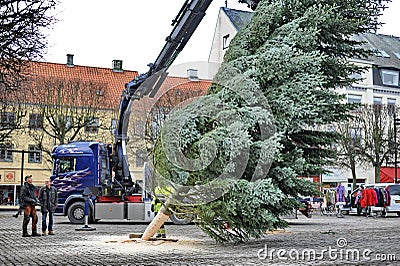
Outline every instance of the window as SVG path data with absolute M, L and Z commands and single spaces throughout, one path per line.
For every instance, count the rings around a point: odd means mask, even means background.
M 101 89 L 97 89 L 96 91 L 96 95 L 99 96 L 104 96 L 104 91 Z
M 88 120 L 87 124 L 85 128 L 85 133 L 92 134 L 96 134 L 98 133 L 99 121 L 97 118 L 93 118 L 89 120 Z
M 348 103 L 351 104 L 357 104 L 361 103 L 362 97 L 361 95 L 348 94 Z
M 400 59 L 400 52 L 394 52 L 395 56 L 399 59 Z
M 64 116 L 60 115 L 62 116 L 58 116 L 58 125 L 56 125 L 60 128 L 65 128 L 66 130 L 70 129 L 70 128 L 72 124 L 73 120 L 71 116 Z
M 362 136 L 362 132 L 361 128 L 350 128 L 349 131 L 350 141 L 350 145 L 354 147 L 356 146 L 360 146 L 361 144 Z
M 230 43 L 229 37 L 231 36 L 228 34 L 227 35 L 223 36 L 223 50 L 228 48 Z
M 376 105 L 381 105 L 382 103 L 382 97 L 373 97 L 373 104 Z
M 350 75 L 349 74 L 349 78 L 353 79 L 357 81 L 359 81 L 363 79 L 362 74 L 360 73 L 355 72 L 353 73 Z
M 42 152 L 37 146 L 33 145 L 29 145 L 28 148 L 28 163 L 41 163 L 42 161 Z
M 15 127 L 16 123 L 16 117 L 15 112 L 2 112 L 1 115 L 1 127 L 4 128 L 11 128 Z
M 13 155 L 11 151 L 9 151 L 13 149 L 13 146 L 10 144 L 0 144 L 0 161 L 3 162 L 13 162 Z
M 375 112 L 380 112 L 382 108 L 382 97 L 373 97 L 373 107 Z
M 394 113 L 396 109 L 396 99 L 392 98 L 388 98 L 387 101 L 388 114 L 392 116 Z
M 398 71 L 388 70 L 381 70 L 382 80 L 382 82 L 384 85 L 399 86 L 399 73 Z
M 43 127 L 43 115 L 41 114 L 30 114 L 29 117 L 29 129 L 33 130 L 36 129 L 42 129 Z
M 53 167 L 53 174 L 55 174 L 57 168 L 59 174 L 61 174 L 75 171 L 76 159 L 73 157 L 63 157 L 56 160 L 55 161 Z
M 117 127 L 117 124 L 118 120 L 116 119 L 111 119 L 111 125 L 110 129 L 112 133 L 113 135 Z
M 145 150 L 138 149 L 136 152 L 136 167 L 143 167 L 144 164 L 147 160 L 147 154 Z

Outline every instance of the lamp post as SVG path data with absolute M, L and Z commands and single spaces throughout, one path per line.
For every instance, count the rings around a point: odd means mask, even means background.
M 397 126 L 400 125 L 400 119 L 398 118 L 396 118 L 396 112 L 394 112 L 394 135 L 395 159 L 395 181 L 396 185 L 398 182 L 397 169 L 398 169 L 397 160 Z
M 24 172 L 24 167 L 25 153 L 28 153 L 28 151 L 22 150 L 18 150 L 10 149 L 12 150 L 7 150 L 14 153 L 21 153 L 21 162 L 20 179 L 20 191 L 21 191 L 23 184 L 24 176 L 23 178 Z M 16 195 L 14 195 L 14 203 L 15 205 L 15 201 Z M 16 192 L 16 187 L 15 190 Z

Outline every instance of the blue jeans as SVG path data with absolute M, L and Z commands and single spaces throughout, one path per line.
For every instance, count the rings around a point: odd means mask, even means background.
M 48 214 L 49 218 L 48 230 L 51 231 L 53 230 L 54 214 L 53 212 L 42 212 L 42 231 L 46 231 L 47 227 L 47 222 L 46 224 Z

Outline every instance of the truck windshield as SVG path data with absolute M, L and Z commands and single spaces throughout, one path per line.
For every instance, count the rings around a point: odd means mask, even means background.
M 72 157 L 63 157 L 58 159 L 54 162 L 53 170 L 53 174 L 56 174 L 56 169 L 58 169 L 58 174 L 62 174 L 64 173 L 77 171 L 75 169 L 76 162 L 76 158 Z

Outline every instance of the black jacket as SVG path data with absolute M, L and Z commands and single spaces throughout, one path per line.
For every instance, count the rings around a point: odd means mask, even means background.
M 58 202 L 58 195 L 57 190 L 54 186 L 50 186 L 50 188 L 46 188 L 48 187 L 46 186 L 40 188 L 39 193 L 39 200 L 41 204 L 41 211 L 44 212 L 55 212 Z
M 22 206 L 35 205 L 39 204 L 38 203 L 38 200 L 35 195 L 35 190 L 36 190 L 35 186 L 26 182 L 25 182 L 21 189 L 21 195 L 20 193 Z

